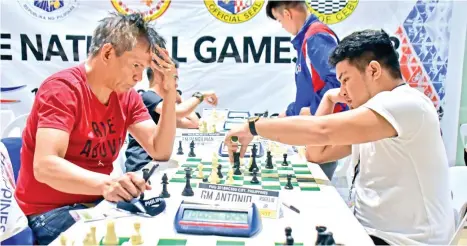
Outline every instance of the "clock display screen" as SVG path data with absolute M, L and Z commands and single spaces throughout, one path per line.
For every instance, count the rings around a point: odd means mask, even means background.
M 250 115 L 246 112 L 231 112 L 227 115 L 231 118 L 248 118 L 249 116 Z
M 239 223 L 248 224 L 248 212 L 221 211 L 198 210 L 193 209 L 184 209 L 183 220 L 199 221 L 224 222 Z

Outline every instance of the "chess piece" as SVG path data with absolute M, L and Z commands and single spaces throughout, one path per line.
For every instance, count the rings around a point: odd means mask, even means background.
M 179 145 L 177 153 L 177 155 L 183 155 L 184 154 L 182 146 L 182 141 L 179 141 Z
M 163 185 L 161 195 L 160 193 L 160 197 L 165 198 L 169 198 L 170 196 L 169 192 L 168 194 L 167 186 L 168 182 L 168 178 L 166 173 L 165 172 L 162 178 L 162 182 L 161 184 Z
M 316 226 L 315 228 L 317 232 L 317 239 L 315 245 L 323 245 L 325 239 L 326 239 L 324 234 L 322 233 L 325 233 L 327 229 L 325 226 Z
M 210 178 L 209 182 L 212 184 L 218 184 L 219 182 L 220 181 L 216 171 L 213 169 L 212 171 L 209 180 Z
M 192 140 L 190 144 L 190 151 L 188 155 L 190 157 L 196 157 L 196 155 L 194 151 L 195 145 L 194 141 Z
M 285 189 L 292 190 L 293 188 L 293 186 L 291 182 L 292 175 L 291 174 L 287 174 L 287 182 L 285 186 Z
M 235 152 L 233 153 L 234 159 L 234 167 L 239 166 L 240 166 L 240 154 L 239 152 Z
M 286 227 L 285 230 L 286 240 L 285 245 L 292 245 L 294 244 L 294 240 L 291 234 L 292 234 L 292 230 L 291 227 Z
M 208 176 L 204 176 L 206 177 L 203 177 L 202 181 L 206 183 L 207 181 L 208 183 Z
M 335 241 L 333 237 L 333 233 L 328 231 L 322 233 L 322 238 L 323 238 L 321 246 L 322 245 L 336 245 Z
M 218 164 L 217 169 L 217 177 L 218 175 L 219 179 L 222 179 L 223 178 L 222 169 L 222 165 L 220 164 Z
M 215 168 L 217 168 L 217 166 L 219 162 L 219 158 L 216 152 L 213 152 L 212 161 L 212 166 Z
M 249 182 L 253 184 L 258 184 L 259 182 L 259 180 L 257 178 L 257 172 L 258 170 L 259 169 L 255 168 L 251 171 L 253 171 L 253 177 L 251 181 Z
M 83 246 L 92 246 L 91 238 L 91 234 L 92 233 L 88 232 L 85 237 L 83 241 Z
M 141 226 L 140 222 L 135 222 L 134 225 L 135 232 L 134 233 L 130 238 L 132 246 L 133 245 L 142 245 L 143 243 L 142 237 L 140 232 L 140 228 Z
M 192 168 L 188 167 L 186 169 L 185 167 L 186 177 L 185 175 L 186 180 L 186 184 L 184 189 L 182 193 L 183 196 L 193 196 L 194 194 L 193 190 L 191 186 L 190 180 L 191 178 L 191 174 Z
M 107 229 L 106 234 L 103 240 L 103 244 L 106 245 L 117 245 L 119 241 L 115 231 L 115 225 L 113 221 L 111 221 L 107 223 Z
M 233 169 L 229 169 L 228 174 L 227 183 L 228 185 L 232 185 L 234 183 L 233 174 Z
M 198 168 L 197 177 L 198 179 L 202 179 L 204 178 L 203 171 L 204 165 L 201 163 L 199 163 L 197 167 Z
M 60 236 L 60 242 L 61 246 L 66 246 L 67 242 L 67 237 L 62 233 Z
M 270 151 L 267 152 L 269 153 L 267 157 L 267 162 L 265 168 L 268 169 L 272 169 L 274 168 L 272 160 L 272 155 L 270 155 Z
M 90 241 L 91 245 L 98 245 L 96 235 L 96 226 L 91 226 L 90 231 Z
M 252 162 L 250 167 L 249 168 L 249 172 L 252 172 L 255 168 L 258 169 L 259 169 L 256 162 L 257 150 L 256 144 L 253 144 L 253 147 L 251 151 L 252 155 L 251 156 Z
M 145 180 L 149 180 L 147 181 L 150 186 L 151 184 L 151 183 L 149 179 L 149 169 L 147 168 L 145 168 L 141 171 L 143 171 L 143 179 Z
M 240 169 L 240 164 L 236 165 L 234 165 L 235 169 L 234 174 L 237 175 L 242 175 L 242 173 Z
M 284 153 L 283 155 L 283 159 L 282 166 L 288 166 L 287 155 L 287 153 Z

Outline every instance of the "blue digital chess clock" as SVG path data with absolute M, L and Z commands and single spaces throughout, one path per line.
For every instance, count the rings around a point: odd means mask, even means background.
M 261 230 L 262 225 L 260 212 L 254 203 L 250 206 L 246 208 L 227 208 L 220 206 L 188 203 L 182 202 L 178 210 L 174 220 L 174 225 L 177 232 L 180 233 L 206 235 L 213 235 L 235 237 L 252 237 Z

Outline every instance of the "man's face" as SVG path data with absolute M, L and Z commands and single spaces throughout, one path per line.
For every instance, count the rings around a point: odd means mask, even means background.
M 121 56 L 114 56 L 110 59 L 108 63 L 110 76 L 112 77 L 114 82 L 110 85 L 110 89 L 118 93 L 123 93 L 128 91 L 135 86 L 138 82 L 142 80 L 142 76 L 143 70 L 151 64 L 151 54 L 148 42 L 140 39 L 132 50 L 124 52 Z
M 367 102 L 370 98 L 370 94 L 368 91 L 368 84 L 371 80 L 371 78 L 366 71 L 362 72 L 355 66 L 351 64 L 346 60 L 345 60 L 336 64 L 336 75 L 341 84 L 341 94 L 347 101 L 346 103 L 352 108 L 356 108 L 362 105 Z
M 293 21 L 292 16 L 292 12 L 287 9 L 275 8 L 271 10 L 274 17 L 282 26 L 282 28 L 293 35 L 296 35 L 298 32 L 298 30 L 295 30 L 296 28 Z

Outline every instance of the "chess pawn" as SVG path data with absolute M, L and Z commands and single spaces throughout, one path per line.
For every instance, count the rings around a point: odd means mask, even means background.
M 107 231 L 105 236 L 103 240 L 103 244 L 106 245 L 117 245 L 118 243 L 118 239 L 115 230 L 115 225 L 113 221 L 109 221 L 107 225 Z
M 232 185 L 234 183 L 233 174 L 234 173 L 233 169 L 229 169 L 228 174 L 227 184 L 230 185 Z
M 131 236 L 130 240 L 132 245 L 142 245 L 143 243 L 142 237 L 140 231 L 141 226 L 140 222 L 135 222 L 134 225 L 134 229 L 135 231 L 133 235 Z
M 60 242 L 61 246 L 66 246 L 67 244 L 67 237 L 63 234 L 61 234 L 60 237 Z
M 204 175 L 203 174 L 203 169 L 204 167 L 202 163 L 199 163 L 198 165 L 198 169 L 197 178 L 202 179 L 203 179 Z
M 209 178 L 209 182 L 212 184 L 218 184 L 219 182 L 219 178 L 215 169 L 212 169 L 212 170 L 211 174 Z
M 96 226 L 91 226 L 90 235 L 90 241 L 91 245 L 98 245 L 96 235 Z

